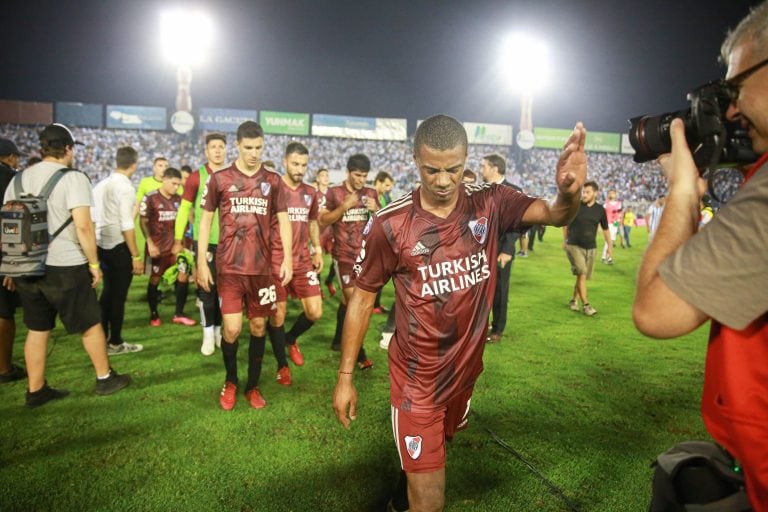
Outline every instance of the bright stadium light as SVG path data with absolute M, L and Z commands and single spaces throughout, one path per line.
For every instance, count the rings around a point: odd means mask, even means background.
M 171 117 L 170 122 L 172 127 L 176 132 L 184 134 L 193 130 L 195 123 L 192 111 L 191 83 L 192 79 L 192 67 L 202 63 L 211 44 L 213 36 L 213 25 L 209 17 L 200 11 L 188 10 L 178 8 L 163 12 L 160 17 L 161 27 L 160 31 L 163 54 L 176 67 L 177 81 L 176 111 Z
M 174 9 L 163 12 L 160 19 L 161 25 L 160 29 L 161 43 L 164 56 L 176 66 L 189 66 L 198 65 L 203 62 L 206 54 L 211 44 L 213 36 L 213 25 L 211 20 L 204 12 L 179 9 Z
M 515 93 L 524 94 L 534 94 L 545 88 L 548 83 L 551 71 L 550 66 L 548 48 L 544 43 L 523 33 L 517 33 L 508 37 L 503 43 L 501 55 L 501 68 L 503 77 L 509 90 Z

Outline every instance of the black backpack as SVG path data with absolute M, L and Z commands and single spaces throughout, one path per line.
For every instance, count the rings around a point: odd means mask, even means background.
M 22 188 L 22 171 L 13 178 L 15 198 L 5 203 L 0 210 L 0 215 L 2 258 L 0 262 L 0 274 L 12 277 L 26 277 L 41 276 L 45 274 L 45 264 L 49 245 L 58 234 L 73 221 L 71 216 L 53 233 L 49 235 L 47 217 L 47 201 L 58 181 L 72 168 L 62 168 L 51 175 L 48 181 L 43 187 L 39 195 L 26 194 Z
M 649 508 L 649 512 L 747 512 L 752 511 L 744 486 L 744 479 L 740 468 L 728 452 L 715 443 L 704 441 L 688 441 L 680 443 L 658 456 L 652 465 L 655 469 L 653 480 L 651 504 Z

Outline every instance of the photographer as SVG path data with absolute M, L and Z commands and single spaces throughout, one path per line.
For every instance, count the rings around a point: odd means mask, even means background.
M 703 189 L 686 139 L 682 120 L 676 119 L 671 126 L 672 152 L 658 158 L 669 183 L 669 193 L 658 231 L 648 249 L 640 270 L 633 314 L 635 325 L 644 334 L 658 338 L 670 338 L 691 332 L 706 321 L 712 319 L 706 363 L 702 410 L 705 425 L 715 440 L 731 453 L 742 466 L 750 501 L 755 511 L 768 511 L 768 292 L 768 258 L 764 244 L 768 237 L 768 49 L 768 1 L 755 8 L 727 37 L 722 46 L 722 58 L 729 68 L 722 88 L 731 101 L 724 117 L 739 122 L 749 133 L 754 151 L 762 156 L 746 173 L 744 186 L 703 231 L 697 233 L 699 202 Z M 737 249 L 724 251 L 722 245 L 740 241 Z

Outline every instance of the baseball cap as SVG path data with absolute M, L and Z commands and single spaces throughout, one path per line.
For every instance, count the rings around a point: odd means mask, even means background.
M 17 155 L 22 157 L 22 154 L 17 147 L 14 142 L 8 139 L 4 138 L 0 138 L 0 156 Z
M 64 146 L 83 145 L 83 143 L 75 140 L 73 134 L 65 125 L 58 123 L 54 123 L 45 127 L 39 136 L 41 144 L 53 146 Z

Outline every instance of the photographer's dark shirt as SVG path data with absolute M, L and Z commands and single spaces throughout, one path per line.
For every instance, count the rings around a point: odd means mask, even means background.
M 595 203 L 590 207 L 581 202 L 577 215 L 568 227 L 568 237 L 566 243 L 569 245 L 575 245 L 585 249 L 596 249 L 596 242 L 597 226 L 600 225 L 603 230 L 608 229 L 608 225 L 606 213 L 604 208 L 600 203 Z

